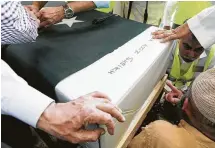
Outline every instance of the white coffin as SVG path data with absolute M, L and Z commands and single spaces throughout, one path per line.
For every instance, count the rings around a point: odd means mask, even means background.
M 126 122 L 122 123 L 118 123 L 116 120 L 116 126 L 115 135 L 111 136 L 108 134 L 103 135 L 100 139 L 101 148 L 115 148 L 124 132 L 125 132 L 129 125 L 135 115 L 136 111 L 142 106 L 149 95 L 158 81 L 163 77 L 167 68 L 169 60 L 169 56 L 171 52 L 172 44 L 170 43 L 161 44 L 159 40 L 155 40 L 151 39 L 151 33 L 157 29 L 156 27 L 150 27 L 145 31 L 140 34 L 122 46 L 117 49 L 113 52 L 108 54 L 102 58 L 85 68 L 69 76 L 57 84 L 55 89 L 58 97 L 62 102 L 68 101 L 79 97 L 79 96 L 87 94 L 94 91 L 98 91 L 103 92 L 111 98 L 113 103 L 119 106 L 125 114 Z

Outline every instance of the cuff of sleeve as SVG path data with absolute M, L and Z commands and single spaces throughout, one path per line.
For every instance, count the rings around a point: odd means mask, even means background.
M 209 43 L 213 42 L 214 39 L 209 35 L 207 34 L 211 34 L 207 31 L 209 31 L 209 29 L 205 29 L 204 26 L 203 24 L 202 26 L 200 19 L 199 20 L 198 16 L 195 16 L 193 17 L 187 21 L 189 27 L 192 32 L 195 36 L 199 42 L 204 48 L 204 49 L 208 49 L 212 44 Z
M 108 8 L 109 6 L 109 1 L 93 1 L 97 8 Z
M 55 101 L 46 96 L 35 89 L 26 84 L 21 84 L 23 86 L 20 86 L 20 84 L 15 84 L 13 82 L 13 86 L 9 85 L 11 90 L 13 90 L 13 94 L 11 95 L 3 95 L 5 96 L 2 100 L 3 106 L 6 107 L 6 114 L 10 115 L 21 120 L 26 123 L 36 128 L 37 123 L 41 115 L 44 111 L 50 104 L 51 103 Z

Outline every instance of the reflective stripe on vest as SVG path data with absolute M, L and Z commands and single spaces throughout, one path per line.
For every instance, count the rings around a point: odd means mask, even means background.
M 174 23 L 179 25 L 183 24 L 186 20 L 191 18 L 200 12 L 204 9 L 209 7 L 212 6 L 211 2 L 207 1 L 179 1 L 181 2 L 177 2 L 176 13 L 175 11 L 174 21 L 173 21 Z
M 215 43 L 213 46 L 212 44 L 212 48 L 211 46 L 210 52 L 208 56 L 204 66 L 204 70 L 202 71 L 206 71 L 208 68 L 210 64 L 214 57 L 215 53 Z

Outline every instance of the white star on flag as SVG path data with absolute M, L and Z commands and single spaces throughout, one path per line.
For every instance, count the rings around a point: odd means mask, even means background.
M 65 24 L 69 26 L 70 28 L 73 24 L 74 23 L 84 22 L 85 21 L 77 20 L 76 19 L 77 15 L 76 17 L 73 17 L 69 19 L 64 19 L 60 22 L 55 25 L 64 24 Z

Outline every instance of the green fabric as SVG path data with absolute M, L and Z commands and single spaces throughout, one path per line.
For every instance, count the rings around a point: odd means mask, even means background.
M 204 9 L 210 7 L 212 5 L 211 2 L 207 1 L 180 1 L 176 3 L 177 7 L 176 12 L 174 18 L 174 23 L 179 25 L 183 24 L 186 20 L 191 18 L 200 12 Z
M 80 20 L 85 21 L 80 23 L 74 23 L 71 28 L 64 24 L 58 25 L 54 25 L 40 32 L 36 42 L 26 44 L 14 45 L 9 46 L 5 53 L 5 60 L 15 71 L 19 75 L 25 79 L 30 85 L 49 96 L 55 98 L 55 93 L 54 89 L 57 83 L 68 76 L 86 67 L 107 54 L 113 51 L 124 44 L 128 41 L 142 32 L 150 26 L 144 24 L 129 20 L 116 16 L 111 17 L 101 24 L 97 25 L 92 25 L 92 20 L 96 18 L 101 18 L 110 14 L 102 13 L 94 10 L 87 12 L 78 14 L 75 20 Z
M 208 68 L 211 62 L 214 57 L 215 53 L 215 45 L 212 45 L 211 50 L 210 48 L 210 52 L 208 56 L 204 66 L 204 70 L 202 71 L 206 71 Z
M 110 1 L 109 8 L 101 8 L 95 9 L 98 11 L 107 13 L 112 12 L 115 5 L 115 1 Z

